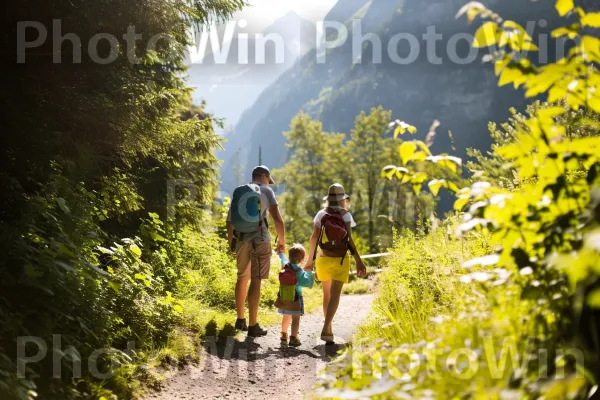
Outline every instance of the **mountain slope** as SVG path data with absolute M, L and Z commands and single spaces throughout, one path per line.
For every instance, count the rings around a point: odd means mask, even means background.
M 244 110 L 253 105 L 262 91 L 270 85 L 311 48 L 316 45 L 316 27 L 314 23 L 301 17 L 292 11 L 277 20 L 262 32 L 255 32 L 251 24 L 244 28 L 240 28 L 238 23 L 234 32 L 233 40 L 223 43 L 226 29 L 222 25 L 216 32 L 224 46 L 230 45 L 225 63 L 216 63 L 212 48 L 209 43 L 204 61 L 191 64 L 189 71 L 189 81 L 191 86 L 196 88 L 193 99 L 197 104 L 206 99 L 208 112 L 225 119 L 226 126 L 234 127 Z M 265 64 L 257 64 L 256 55 L 259 44 L 256 39 L 256 34 L 280 36 L 284 45 L 279 57 L 283 57 L 283 62 L 277 62 L 276 45 L 270 42 L 265 45 Z M 240 48 L 247 52 L 247 63 L 240 63 Z M 239 38 L 240 32 L 248 35 L 248 41 Z
M 337 132 L 349 132 L 358 113 L 380 104 L 393 111 L 394 118 L 402 119 L 417 126 L 421 135 L 425 135 L 433 120 L 438 119 L 442 122 L 434 152 L 452 152 L 447 133 L 450 129 L 455 137 L 458 155 L 463 156 L 467 146 L 485 149 L 489 147 L 488 122 L 505 120 L 512 105 L 522 110 L 525 104 L 522 96 L 510 87 L 499 88 L 491 66 L 481 64 L 482 53 L 471 63 L 463 65 L 452 62 L 447 48 L 456 49 L 451 56 L 465 58 L 471 50 L 470 44 L 466 39 L 456 40 L 458 34 L 473 34 L 478 24 L 468 25 L 465 19 L 456 20 L 454 16 L 466 0 L 408 0 L 404 1 L 374 0 L 370 1 L 340 0 L 325 19 L 345 23 L 350 32 L 350 39 L 341 47 L 328 51 L 326 64 L 317 64 L 315 50 L 308 53 L 264 92 L 240 120 L 226 147 L 246 172 L 258 161 L 258 147 L 262 146 L 262 160 L 271 167 L 280 167 L 287 159 L 282 133 L 286 131 L 293 116 L 300 111 L 305 111 L 322 121 L 326 130 Z M 557 14 L 551 2 L 528 2 L 524 0 L 490 0 L 482 2 L 507 18 L 515 20 L 525 25 L 529 21 L 549 20 L 545 29 L 536 26 L 535 34 L 549 31 L 556 23 Z M 373 44 L 362 46 L 362 64 L 352 63 L 357 55 L 352 53 L 352 19 L 361 18 L 363 35 L 368 32 L 377 33 L 383 45 L 382 63 L 373 63 Z M 385 50 L 392 37 L 400 33 L 413 35 L 418 40 L 420 51 L 414 62 L 405 65 L 399 64 Z M 443 39 L 436 41 L 436 53 L 442 60 L 440 66 L 433 62 L 422 36 L 433 26 Z M 222 189 L 229 192 L 235 186 L 232 161 L 226 157 L 222 170 Z M 398 44 L 398 56 L 408 57 L 410 53 L 405 39 Z
M 228 141 L 225 145 L 225 151 L 219 155 L 225 160 L 221 169 L 222 179 L 222 189 L 230 193 L 238 183 L 239 178 L 236 170 L 239 166 L 245 173 L 244 178 L 248 178 L 248 172 L 252 164 L 258 162 L 258 147 L 264 147 L 263 160 L 273 166 L 281 166 L 287 158 L 287 154 L 282 142 L 283 137 L 281 133 L 287 129 L 292 117 L 322 89 L 329 73 L 334 74 L 344 70 L 346 65 L 338 65 L 335 69 L 330 68 L 329 64 L 316 65 L 317 50 L 313 48 L 261 94 L 252 107 L 244 112 L 234 130 L 228 137 Z M 365 5 L 365 0 L 339 0 L 326 16 L 325 21 L 344 23 L 350 19 L 359 9 Z M 264 134 L 257 133 L 253 135 L 255 129 L 266 129 Z M 263 142 L 272 140 L 274 145 Z

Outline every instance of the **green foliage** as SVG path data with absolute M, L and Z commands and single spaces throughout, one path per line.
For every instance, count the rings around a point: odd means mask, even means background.
M 463 212 L 457 238 L 442 239 L 439 229 L 422 241 L 404 243 L 394 250 L 402 262 L 395 266 L 393 257 L 384 276 L 373 316 L 363 331 L 367 346 L 355 349 L 332 375 L 325 375 L 322 381 L 322 397 L 361 397 L 375 395 L 380 398 L 444 397 L 449 398 L 590 398 L 598 386 L 598 320 L 599 294 L 598 247 L 600 138 L 597 134 L 598 123 L 597 72 L 594 65 L 600 56 L 600 40 L 586 35 L 585 27 L 594 27 L 598 21 L 598 13 L 588 13 L 572 1 L 558 0 L 555 5 L 561 16 L 569 15 L 580 23 L 554 31 L 554 36 L 567 35 L 581 39 L 565 59 L 537 68 L 523 54 L 538 49 L 523 27 L 486 9 L 480 2 L 471 2 L 459 12 L 472 21 L 478 16 L 488 20 L 476 31 L 474 47 L 496 47 L 488 59 L 494 61 L 501 85 L 513 83 L 515 87 L 525 86 L 528 98 L 547 92 L 549 104 L 534 103 L 526 116 L 515 113 L 501 131 L 489 125 L 496 142 L 488 158 L 472 150 L 475 161 L 468 165 L 476 172 L 470 186 L 460 189 L 453 176 L 458 171 L 444 154 L 436 164 L 448 173 L 428 171 L 423 175 L 433 193 L 443 187 L 458 193 L 454 210 Z M 382 174 L 415 184 L 408 166 L 435 158 L 427 154 L 426 145 L 418 141 L 400 145 L 402 167 L 387 166 Z M 468 243 L 469 250 L 456 257 L 456 241 Z M 466 262 L 459 261 L 462 257 L 473 258 Z
M 510 109 L 512 116 L 508 122 L 501 125 L 500 130 L 495 123 L 489 123 L 489 131 L 494 142 L 490 151 L 484 155 L 479 149 L 468 149 L 467 154 L 473 159 L 467 163 L 467 167 L 473 174 L 470 181 L 484 180 L 498 186 L 511 189 L 515 189 L 519 186 L 519 182 L 515 175 L 515 171 L 501 156 L 497 154 L 496 150 L 510 143 L 514 143 L 516 131 L 529 131 L 527 124 L 529 118 L 537 116 L 539 111 L 556 106 L 562 106 L 566 108 L 566 103 L 562 101 L 551 105 L 537 101 L 527 107 L 526 115 L 519 113 L 515 109 Z M 568 110 L 563 114 L 556 117 L 557 123 L 566 126 L 565 136 L 569 138 L 580 138 L 593 136 L 597 134 L 597 128 L 600 116 L 592 111 L 584 109 L 578 110 Z
M 430 180 L 428 184 L 429 190 L 433 196 L 437 196 L 441 188 L 445 188 L 452 192 L 457 192 L 460 181 L 462 162 L 460 158 L 445 154 L 433 156 L 427 143 L 420 140 L 406 140 L 401 142 L 398 151 L 400 155 L 400 166 L 392 165 L 385 166 L 381 172 L 382 177 L 392 180 L 396 180 L 401 184 L 410 184 L 414 192 L 418 195 L 421 193 L 424 184 L 432 175 L 439 179 Z M 394 122 L 395 130 L 395 136 L 403 134 L 407 132 L 411 134 L 417 133 L 407 123 L 400 121 Z
M 348 295 L 355 295 L 368 293 L 371 289 L 373 285 L 370 285 L 368 281 L 364 280 L 354 280 L 343 286 L 343 294 Z
M 311 120 L 307 114 L 300 114 L 291 122 L 291 130 L 284 134 L 288 141 L 287 147 L 292 155 L 287 165 L 274 172 L 274 176 L 282 176 L 281 183 L 286 184 L 286 192 L 280 200 L 285 217 L 286 229 L 293 241 L 306 242 L 312 232 L 312 220 L 322 205 L 322 197 L 327 194 L 328 187 L 333 183 L 339 181 L 344 181 L 348 174 L 348 170 L 344 160 L 348 160 L 349 155 L 343 145 L 344 135 L 323 132 L 321 123 Z
M 468 12 L 470 21 L 478 15 L 489 20 L 477 30 L 474 47 L 495 47 L 487 60 L 494 63 L 496 73 L 499 77 L 499 85 L 513 84 L 515 88 L 524 87 L 528 98 L 547 93 L 549 102 L 551 103 L 564 99 L 569 108 L 577 110 L 583 107 L 597 113 L 600 113 L 600 99 L 596 90 L 600 82 L 600 75 L 596 67 L 600 52 L 600 39 L 591 35 L 589 29 L 594 27 L 598 20 L 598 12 L 589 12 L 581 7 L 576 7 L 572 0 L 556 0 L 556 7 L 561 16 L 568 16 L 570 24 L 554 30 L 551 35 L 555 38 L 566 36 L 572 39 L 578 39 L 576 46 L 569 50 L 568 55 L 557 62 L 536 67 L 527 57 L 528 52 L 538 52 L 538 48 L 524 28 L 514 21 L 505 21 L 499 15 L 492 12 L 479 3 L 472 6 L 471 3 L 463 8 L 462 13 Z
M 28 1 L 6 6 L 6 23 L 14 26 L 27 9 L 31 20 L 50 21 L 60 15 L 63 32 L 75 32 L 85 45 L 102 25 L 102 31 L 121 39 L 131 24 L 148 40 L 154 35 L 168 33 L 175 41 L 159 40 L 154 51 L 138 46 L 139 63 L 130 62 L 122 40 L 115 62 L 98 66 L 87 59 L 73 69 L 64 50 L 62 63 L 51 63 L 52 40 L 27 54 L 26 66 L 18 70 L 3 91 L 3 106 L 11 118 L 6 125 L 1 148 L 0 237 L 0 395 L 3 399 L 60 398 L 130 398 L 139 387 L 135 380 L 144 375 L 140 366 L 154 349 L 170 342 L 174 326 L 182 322 L 183 304 L 177 296 L 178 282 L 188 269 L 184 245 L 189 231 L 214 225 L 204 208 L 210 208 L 217 179 L 214 150 L 219 144 L 211 117 L 189 103 L 190 90 L 182 79 L 184 48 L 188 43 L 188 30 L 194 25 L 228 17 L 244 4 L 238 0 L 195 2 L 179 0 L 172 2 L 137 2 L 107 1 L 92 5 L 63 0 L 39 5 Z M 54 335 L 61 335 L 62 349 L 72 348 L 79 352 L 84 367 L 81 378 L 75 378 L 68 357 L 61 358 L 62 378 L 54 380 L 51 350 L 41 362 L 28 364 L 24 379 L 16 379 L 17 337 L 35 335 L 51 346 Z M 102 372 L 112 361 L 121 366 L 115 375 L 107 380 L 95 379 L 85 365 L 93 351 L 104 348 L 116 348 L 99 359 L 98 366 Z M 129 341 L 135 341 L 138 352 L 135 362 L 123 353 Z M 201 261 L 210 265 L 214 260 L 204 257 Z
M 407 398 L 484 398 L 535 398 L 544 393 L 550 398 L 571 398 L 567 390 L 577 391 L 582 382 L 581 378 L 566 379 L 560 387 L 552 381 L 546 384 L 539 379 L 549 372 L 537 353 L 540 348 L 549 350 L 549 359 L 567 353 L 568 343 L 556 341 L 556 326 L 562 315 L 536 299 L 523 300 L 520 277 L 490 265 L 467 267 L 464 260 L 485 255 L 496 246 L 491 236 L 474 232 L 458 237 L 453 233 L 461 226 L 457 217 L 420 239 L 408 230 L 398 238 L 380 277 L 380 285 L 371 316 L 361 327 L 352 350 L 343 355 L 319 380 L 318 396 L 328 398 L 349 398 L 372 397 L 384 399 Z M 571 368 L 572 359 L 567 357 L 565 370 Z
M 419 341 L 434 332 L 436 324 L 431 320 L 437 316 L 453 314 L 461 307 L 461 300 L 465 298 L 468 288 L 456 285 L 456 281 L 464 271 L 462 265 L 465 260 L 473 256 L 483 255 L 492 248 L 485 238 L 476 236 L 460 238 L 454 236 L 455 221 L 448 221 L 441 227 L 420 239 L 412 231 L 404 230 L 395 241 L 391 256 L 385 260 L 384 271 L 380 276 L 378 294 L 374 307 L 375 312 L 362 328 L 361 335 L 372 340 L 383 338 L 393 344 Z
M 393 154 L 380 150 L 388 147 L 392 140 L 385 137 L 391 120 L 391 111 L 385 111 L 381 106 L 371 110 L 370 115 L 363 112 L 356 117 L 354 129 L 351 131 L 350 138 L 347 143 L 347 148 L 351 157 L 346 163 L 352 164 L 352 178 L 354 192 L 358 192 L 357 204 L 364 204 L 365 206 L 353 215 L 358 224 L 368 227 L 363 235 L 369 244 L 369 251 L 375 251 L 383 246 L 377 246 L 376 233 L 383 233 L 381 229 L 376 230 L 377 216 L 373 215 L 377 207 L 375 202 L 381 203 L 382 199 L 376 197 L 381 196 L 382 189 L 379 184 L 380 172 L 380 166 L 388 164 L 395 158 Z M 388 235 L 391 230 L 388 224 Z M 364 229 L 356 229 L 359 232 Z
M 180 298 L 203 299 L 206 305 L 223 310 L 235 309 L 235 299 L 232 294 L 237 277 L 237 269 L 233 257 L 229 254 L 227 242 L 210 231 L 198 232 L 190 230 L 184 233 L 185 239 L 182 244 L 182 260 L 185 265 L 185 271 L 177 283 L 177 292 Z
M 379 107 L 371 110 L 369 114 L 363 112 L 356 117 L 354 129 L 350 132 L 349 139 L 345 141 L 346 135 L 323 132 L 321 122 L 313 121 L 308 115 L 299 114 L 292 122 L 290 131 L 284 134 L 291 154 L 290 161 L 281 169 L 273 173 L 281 177 L 287 188 L 280 202 L 283 206 L 286 224 L 286 230 L 293 241 L 307 242 L 312 232 L 312 219 L 323 206 L 323 198 L 331 184 L 337 182 L 343 184 L 347 193 L 351 196 L 349 208 L 358 225 L 355 229 L 355 239 L 361 252 L 385 250 L 391 243 L 392 229 L 407 227 L 416 228 L 414 217 L 418 213 L 429 219 L 432 207 L 429 197 L 416 195 L 396 182 L 388 181 L 381 178 L 380 167 L 400 160 L 400 154 L 391 146 L 395 139 L 386 136 L 389 130 L 391 113 Z M 408 126 L 396 129 L 398 133 L 415 130 Z
M 465 219 L 465 229 L 482 229 L 491 232 L 501 243 L 494 256 L 496 266 L 531 273 L 533 277 L 522 281 L 524 298 L 544 299 L 554 311 L 570 306 L 574 346 L 589 352 L 586 367 L 594 377 L 589 379 L 589 385 L 597 381 L 598 345 L 597 313 L 593 294 L 599 280 L 595 269 L 596 251 L 592 240 L 597 224 L 597 203 L 594 196 L 598 173 L 600 139 L 597 135 L 598 117 L 595 97 L 598 75 L 593 62 L 600 54 L 598 39 L 587 36 L 581 25 L 571 25 L 568 29 L 570 35 L 581 39 L 566 58 L 557 63 L 538 68 L 533 66 L 514 75 L 512 71 L 517 67 L 515 48 L 504 56 L 511 59 L 507 67 L 500 67 L 496 60 L 497 73 L 501 73 L 500 83 L 516 75 L 525 77 L 526 83 L 514 78 L 515 87 L 525 84 L 528 96 L 548 92 L 548 100 L 552 102 L 564 97 L 564 101 L 558 104 L 537 105 L 530 117 L 513 126 L 512 140 L 495 149 L 494 156 L 514 171 L 515 190 L 510 190 L 480 183 L 462 190 L 457 201 L 457 210 L 468 203 L 473 203 Z M 575 18 L 581 18 L 584 27 L 594 16 L 568 2 L 558 1 L 557 8 L 562 15 L 573 12 Z M 563 29 L 554 32 L 555 37 L 566 33 Z M 528 64 L 526 60 L 519 60 L 518 65 Z M 559 71 L 560 77 L 552 76 Z

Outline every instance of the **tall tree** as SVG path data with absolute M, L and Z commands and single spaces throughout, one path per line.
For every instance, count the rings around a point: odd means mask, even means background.
M 286 217 L 287 231 L 292 239 L 296 241 L 307 241 L 311 231 L 311 220 L 322 206 L 322 198 L 327 192 L 328 188 L 332 183 L 349 179 L 349 169 L 350 158 L 344 145 L 345 134 L 335 134 L 323 132 L 321 123 L 313 120 L 307 115 L 301 113 L 294 118 L 291 124 L 290 131 L 284 133 L 291 156 L 289 162 L 282 168 L 274 172 L 285 186 L 285 193 L 282 198 L 282 202 Z
M 370 115 L 362 112 L 356 117 L 355 126 L 351 133 L 350 138 L 347 144 L 348 150 L 351 155 L 351 163 L 355 181 L 354 191 L 360 193 L 360 197 L 366 204 L 356 216 L 367 223 L 367 235 L 370 251 L 377 251 L 376 230 L 375 228 L 378 210 L 386 184 L 381 178 L 381 168 L 393 162 L 393 154 L 383 149 L 390 148 L 392 139 L 384 137 L 388 130 L 391 119 L 391 111 L 384 110 L 382 106 L 371 109 Z
M 189 102 L 191 90 L 184 82 L 184 50 L 190 43 L 189 32 L 191 28 L 229 17 L 246 3 L 241 0 L 190 1 L 112 0 L 89 2 L 78 0 L 58 0 L 47 2 L 25 0 L 4 4 L 5 44 L 12 47 L 5 51 L 10 78 L 3 86 L 0 103 L 10 119 L 4 120 L 0 151 L 0 382 L 1 399 L 63 398 L 131 398 L 131 393 L 106 394 L 110 390 L 126 385 L 122 375 L 99 382 L 86 370 L 80 380 L 73 369 L 62 368 L 61 379 L 53 379 L 54 363 L 49 357 L 26 369 L 25 376 L 16 377 L 17 337 L 34 336 L 51 344 L 54 333 L 61 333 L 63 346 L 76 349 L 85 361 L 95 348 L 123 348 L 134 337 L 142 351 L 163 346 L 175 315 L 159 301 L 174 292 L 174 280 L 182 264 L 174 265 L 174 252 L 161 247 L 182 232 L 190 222 L 197 226 L 207 216 L 199 205 L 209 205 L 216 182 L 216 149 L 219 139 L 213 130 L 212 119 Z M 57 21 L 66 40 L 45 40 L 39 45 L 19 50 L 21 21 L 36 21 L 49 31 Z M 27 28 L 27 41 L 35 37 L 35 29 Z M 107 354 L 102 363 L 111 363 L 115 356 Z M 86 51 L 95 44 L 98 51 Z

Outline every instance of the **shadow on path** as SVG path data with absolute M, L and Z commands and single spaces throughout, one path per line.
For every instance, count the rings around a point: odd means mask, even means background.
M 346 343 L 327 345 L 323 344 L 314 346 L 312 351 L 300 348 L 278 346 L 280 347 L 263 346 L 256 341 L 261 339 L 248 337 L 241 339 L 225 333 L 232 333 L 227 328 L 219 332 L 211 331 L 217 335 L 207 335 L 203 340 L 203 346 L 207 353 L 222 360 L 241 360 L 250 362 L 269 358 L 273 357 L 277 359 L 287 359 L 302 356 L 328 361 L 350 346 Z
M 219 330 L 216 321 L 211 321 L 205 326 L 199 365 L 188 365 L 185 370 L 177 372 L 170 376 L 160 393 L 150 396 L 164 400 L 202 400 L 207 399 L 250 400 L 308 399 L 312 395 L 318 374 L 349 346 L 346 342 L 351 341 L 358 325 L 369 313 L 373 299 L 373 295 L 343 296 L 334 322 L 337 344 L 329 346 L 320 341 L 318 335 L 322 329 L 323 319 L 321 313 L 317 312 L 305 315 L 302 319 L 299 337 L 303 344 L 298 348 L 281 346 L 279 338 L 280 326 L 274 325 L 268 328 L 267 336 L 249 339 L 245 333 L 236 332 L 233 325 L 228 324 Z

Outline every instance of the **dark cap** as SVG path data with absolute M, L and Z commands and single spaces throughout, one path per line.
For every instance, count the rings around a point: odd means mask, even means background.
M 265 175 L 269 177 L 269 184 L 275 184 L 275 183 L 271 177 L 270 169 L 266 166 L 262 165 L 254 168 L 252 173 L 252 177 Z

